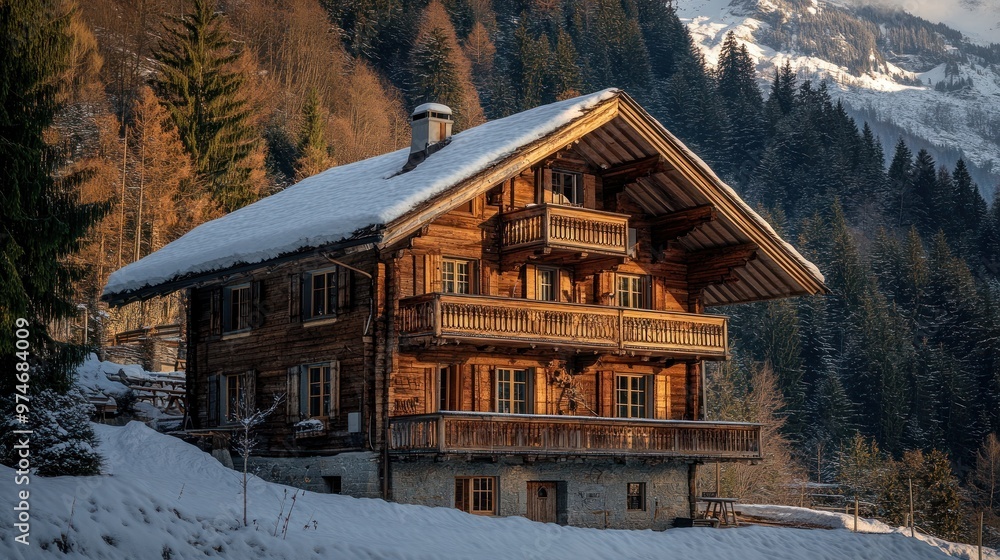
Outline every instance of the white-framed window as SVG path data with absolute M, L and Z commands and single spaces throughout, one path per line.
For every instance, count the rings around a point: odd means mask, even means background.
M 339 360 L 307 364 L 289 368 L 287 403 L 289 414 L 295 414 L 293 421 L 309 419 L 326 419 L 337 416 L 340 411 L 340 391 Z
M 227 287 L 223 289 L 223 332 L 236 332 L 251 329 L 252 305 L 251 283 L 246 283 Z
M 448 258 L 443 258 L 441 262 L 441 281 L 442 291 L 446 293 L 467 294 L 473 294 L 475 288 L 474 281 L 475 261 L 466 259 Z
M 542 202 L 557 204 L 582 206 L 584 202 L 583 183 L 581 175 L 577 173 L 560 170 L 551 170 L 551 184 L 546 187 L 543 191 L 543 198 Z
M 647 377 L 642 375 L 617 375 L 616 380 L 616 411 L 617 417 L 628 418 L 647 418 L 647 400 L 648 396 L 647 389 Z
M 649 305 L 648 296 L 649 292 L 648 277 L 637 275 L 617 274 L 617 306 L 624 307 L 642 309 L 647 309 Z
M 646 483 L 642 482 L 629 482 L 627 485 L 627 492 L 626 507 L 627 511 L 646 511 Z
M 497 477 L 489 476 L 479 476 L 475 477 L 455 477 L 455 508 L 468 513 L 483 515 L 495 515 L 497 504 Z
M 351 271 L 345 267 L 336 266 L 306 273 L 303 278 L 302 301 L 303 316 L 305 320 L 329 317 L 335 317 L 339 311 L 346 309 L 350 305 L 351 293 Z
M 305 366 L 307 389 L 307 413 L 310 418 L 325 418 L 329 416 L 332 410 L 333 388 L 332 369 L 329 363 Z
M 520 414 L 529 414 L 529 389 L 530 369 L 497 368 L 495 373 L 496 385 L 496 409 L 497 413 Z
M 557 301 L 559 289 L 559 270 L 554 268 L 536 268 L 536 287 L 535 291 L 536 299 L 546 301 Z

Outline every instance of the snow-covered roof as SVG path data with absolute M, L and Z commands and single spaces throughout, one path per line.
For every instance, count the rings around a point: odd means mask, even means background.
M 398 222 L 431 219 L 421 209 L 436 196 L 495 169 L 504 169 L 518 154 L 610 100 L 619 99 L 643 113 L 678 154 L 688 159 L 715 187 L 710 189 L 754 224 L 748 227 L 768 237 L 769 253 L 787 264 L 771 263 L 785 271 L 802 270 L 782 294 L 823 292 L 823 277 L 819 270 L 787 243 L 729 187 L 715 175 L 708 166 L 619 89 L 606 90 L 539 107 L 481 125 L 454 135 L 450 142 L 407 173 L 401 172 L 409 157 L 409 148 L 326 170 L 267 198 L 200 226 L 161 249 L 111 274 L 104 290 L 104 298 L 119 302 L 180 288 L 220 271 L 253 265 L 316 248 L 329 248 L 340 243 L 389 243 L 393 234 L 401 234 Z M 523 161 L 517 165 L 533 165 L 535 161 Z
M 346 240 L 360 230 L 383 225 L 399 217 L 418 204 L 472 176 L 520 148 L 555 131 L 597 105 L 617 95 L 619 90 L 607 89 L 595 93 L 539 107 L 483 124 L 454 135 L 447 146 L 431 155 L 416 168 L 404 174 L 399 173 L 408 158 L 409 148 L 326 170 L 246 207 L 201 225 L 159 250 L 112 273 L 104 290 L 104 296 L 117 295 L 163 284 L 186 277 L 246 264 L 256 264 L 285 254 Z

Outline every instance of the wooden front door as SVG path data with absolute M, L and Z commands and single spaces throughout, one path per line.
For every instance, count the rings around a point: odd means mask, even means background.
M 550 523 L 557 523 L 557 486 L 555 482 L 539 482 L 533 481 L 527 483 L 527 517 L 534 521 Z

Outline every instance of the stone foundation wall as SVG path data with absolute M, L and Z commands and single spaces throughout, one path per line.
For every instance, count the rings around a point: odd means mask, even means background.
M 381 498 L 379 478 L 379 457 L 377 453 L 367 452 L 348 452 L 330 456 L 282 458 L 268 457 L 251 457 L 249 470 L 266 480 L 300 488 L 311 491 L 324 493 L 330 491 L 327 477 L 340 477 L 341 494 L 362 498 Z
M 525 516 L 527 512 L 527 482 L 532 481 L 557 482 L 558 492 L 566 494 L 557 500 L 560 509 L 557 513 L 560 523 L 582 527 L 625 529 L 665 529 L 670 527 L 674 517 L 689 517 L 687 464 L 679 461 L 660 461 L 599 459 L 524 462 L 521 458 L 509 457 L 496 462 L 486 461 L 415 459 L 395 459 L 392 463 L 392 499 L 397 502 L 454 508 L 455 476 L 497 476 L 497 513 L 502 516 Z M 644 511 L 628 511 L 626 505 L 627 483 L 646 483 L 646 507 Z

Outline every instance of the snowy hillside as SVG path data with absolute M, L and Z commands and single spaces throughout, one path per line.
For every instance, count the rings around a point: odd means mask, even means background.
M 901 133 L 915 151 L 926 146 L 938 162 L 951 166 L 961 156 L 974 166 L 973 175 L 988 201 L 1000 178 L 1000 65 L 991 51 L 986 58 L 957 31 L 897 12 L 858 11 L 842 1 L 803 0 L 677 0 L 677 11 L 711 66 L 716 63 L 725 35 L 732 30 L 747 46 L 756 62 L 763 87 L 767 88 L 775 68 L 789 62 L 800 79 L 829 80 L 833 98 L 841 98 L 857 121 L 869 121 L 882 141 L 888 156 Z M 992 40 L 1000 43 L 1000 31 Z
M 95 426 L 106 461 L 105 475 L 97 477 L 32 478 L 30 547 L 13 542 L 11 515 L 0 516 L 0 557 L 21 560 L 48 558 L 83 559 L 172 559 L 205 557 L 244 559 L 395 558 L 403 559 L 538 558 L 739 558 L 743 560 L 774 559 L 887 559 L 926 560 L 951 557 L 974 558 L 974 547 L 909 538 L 883 524 L 867 523 L 864 529 L 887 534 L 855 534 L 843 529 L 811 530 L 764 527 L 678 529 L 665 532 L 580 529 L 531 522 L 519 517 L 493 519 L 469 515 L 453 509 L 403 505 L 331 495 L 299 492 L 292 507 L 292 488 L 253 480 L 250 488 L 249 527 L 240 527 L 241 503 L 238 474 L 192 446 L 134 422 L 124 427 Z M 812 515 L 812 525 L 844 527 L 844 516 L 769 506 L 756 508 L 755 516 Z M 0 466 L 2 510 L 10 512 L 14 506 L 13 470 Z M 1000 560 L 994 551 L 987 552 L 987 560 Z M 285 517 L 291 507 L 292 513 L 284 533 Z

